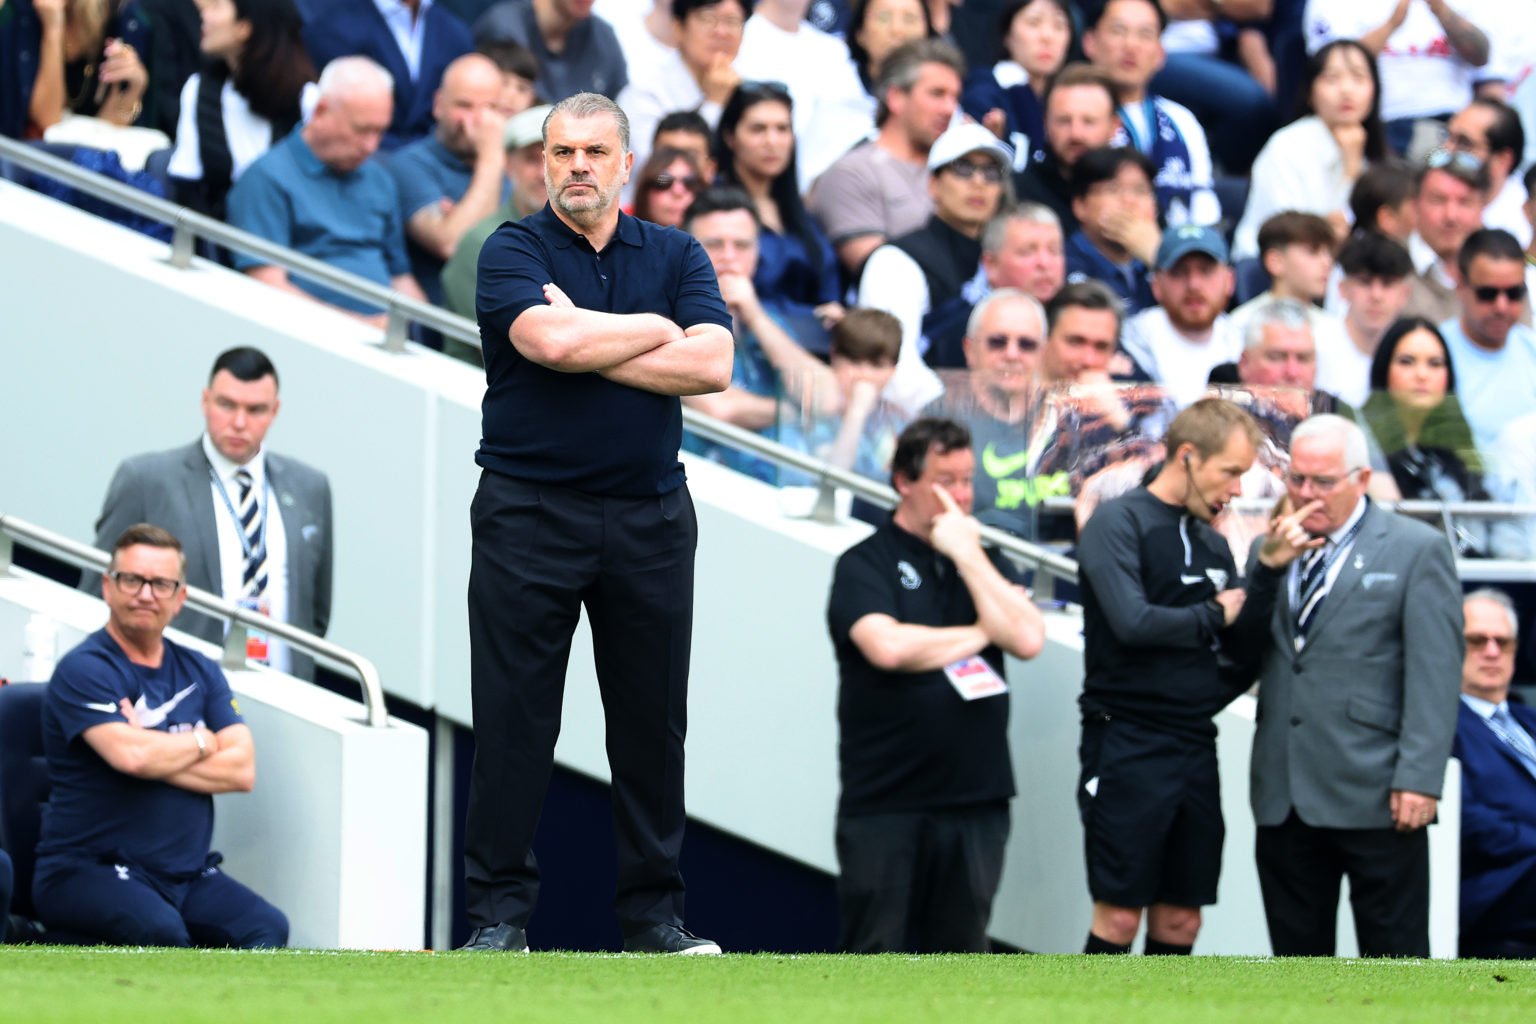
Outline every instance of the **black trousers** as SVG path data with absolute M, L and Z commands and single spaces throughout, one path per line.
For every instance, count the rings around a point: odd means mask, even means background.
M 855 953 L 908 952 L 986 952 L 989 948 L 986 930 L 1002 871 L 1010 821 L 1007 803 L 920 812 L 869 814 L 837 819 L 836 844 L 839 860 L 840 950 Z
M 472 927 L 508 922 L 525 928 L 537 900 L 539 873 L 532 846 L 551 772 L 572 635 L 585 604 L 593 640 L 595 665 L 605 717 L 618 857 L 617 916 L 626 936 L 656 923 L 682 923 L 684 886 L 678 866 L 684 830 L 684 744 L 697 526 L 687 488 L 643 499 L 596 496 L 485 472 L 471 507 L 473 543 L 469 597 L 472 704 L 476 745 L 466 824 L 466 910 Z
M 1400 833 L 1393 829 L 1333 829 L 1308 826 L 1292 811 L 1283 824 L 1256 829 L 1256 862 L 1273 950 L 1279 956 L 1334 956 L 1336 947 L 1337 916 L 1341 879 L 1349 877 L 1353 915 L 1361 955 L 1429 957 L 1429 862 L 1427 830 Z

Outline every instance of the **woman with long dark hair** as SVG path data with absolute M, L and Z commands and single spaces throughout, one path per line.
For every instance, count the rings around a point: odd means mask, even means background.
M 1370 370 L 1371 394 L 1362 410 L 1363 420 L 1377 442 L 1403 498 L 1453 502 L 1490 500 L 1484 481 L 1484 461 L 1456 397 L 1454 368 L 1444 338 L 1432 321 L 1421 317 L 1404 317 L 1386 331 L 1375 353 Z M 1514 522 L 1452 517 L 1458 553 L 1464 557 L 1525 558 L 1525 543 L 1520 526 Z
M 792 119 L 792 100 L 779 83 L 748 83 L 735 90 L 723 109 L 716 139 L 720 183 L 741 186 L 752 198 L 761 223 L 759 264 L 753 282 L 760 300 L 794 320 L 794 334 L 813 351 L 825 352 L 825 330 L 806 338 L 804 331 L 840 316 L 838 266 L 829 241 L 809 215 L 799 194 Z
M 880 72 L 887 57 L 902 44 L 935 35 L 931 12 L 924 0 L 855 0 L 850 13 L 846 38 L 848 49 L 865 90 L 870 94 L 872 107 L 878 99 L 876 93 Z
M 1258 256 L 1257 232 L 1270 216 L 1288 209 L 1329 217 L 1341 241 L 1346 234 L 1350 193 L 1364 168 L 1387 157 L 1385 134 L 1380 115 L 1380 82 L 1376 61 L 1358 41 L 1340 39 L 1324 46 L 1309 58 L 1300 88 L 1298 117 L 1271 137 L 1253 164 L 1247 205 L 1234 236 L 1232 253 L 1235 260 Z
M 202 19 L 203 69 L 187 80 L 181 94 L 177 144 L 168 167 L 177 200 L 202 213 L 222 218 L 228 189 L 251 164 L 302 121 L 303 96 L 316 78 L 314 67 L 301 41 L 302 20 L 292 0 L 197 0 Z

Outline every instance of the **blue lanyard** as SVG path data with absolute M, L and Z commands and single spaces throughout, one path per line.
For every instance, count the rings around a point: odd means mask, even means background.
M 1346 554 L 1351 547 L 1370 510 L 1370 502 L 1367 498 L 1367 505 L 1360 516 L 1330 553 L 1324 555 L 1323 565 L 1321 570 L 1326 594 L 1331 588 L 1326 581 L 1335 561 Z M 1294 563 L 1295 569 L 1290 575 L 1289 588 L 1293 615 L 1296 613 L 1303 559 L 1298 558 Z
M 256 544 L 253 546 L 247 537 L 236 508 L 232 502 L 222 481 L 211 466 L 209 472 L 212 481 L 222 499 L 232 521 L 245 558 L 249 560 L 257 553 L 266 554 L 267 517 L 271 510 L 269 477 L 263 472 L 262 493 L 259 505 L 261 523 Z
M 1158 112 L 1153 102 L 1149 97 L 1143 100 L 1143 109 L 1146 115 L 1146 123 L 1149 134 L 1148 145 L 1144 148 L 1138 137 L 1133 119 L 1129 117 L 1122 117 L 1122 126 L 1130 140 L 1133 148 L 1150 157 L 1154 141 L 1158 138 L 1160 133 Z

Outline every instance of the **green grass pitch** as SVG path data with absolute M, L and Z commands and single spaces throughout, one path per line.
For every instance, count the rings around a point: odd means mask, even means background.
M 479 1021 L 625 1024 L 629 1022 L 852 1022 L 958 1024 L 987 1021 L 1089 1022 L 1093 1024 L 1307 1022 L 1514 1022 L 1536 1020 L 1536 963 L 1036 956 L 1016 955 L 904 957 L 737 955 L 716 958 L 544 953 L 513 955 L 281 951 L 268 953 L 3 947 L 0 951 L 0 1021 L 8 1022 L 306 1022 Z

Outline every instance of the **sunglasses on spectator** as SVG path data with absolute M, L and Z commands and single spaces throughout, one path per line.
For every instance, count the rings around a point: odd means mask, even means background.
M 981 164 L 959 159 L 945 168 L 963 180 L 969 180 L 979 174 L 982 181 L 988 184 L 996 184 L 1002 180 L 1002 168 L 992 161 Z
M 1040 340 L 1032 337 L 1017 335 L 995 334 L 988 336 L 984 339 L 987 349 L 994 352 L 1002 352 L 1012 346 L 1024 353 L 1031 353 L 1037 351 L 1041 344 Z
M 1466 647 L 1470 651 L 1482 651 L 1491 642 L 1496 644 L 1500 652 L 1508 652 L 1513 649 L 1516 639 L 1512 636 L 1504 636 L 1476 633 L 1465 634 Z
M 674 185 L 681 185 L 688 191 L 696 195 L 703 190 L 704 184 L 700 178 L 694 175 L 687 175 L 679 176 L 664 172 L 657 175 L 646 184 L 651 191 L 662 192 L 672 189 Z
M 1527 296 L 1527 287 L 1523 284 L 1517 284 L 1506 287 L 1490 286 L 1474 286 L 1470 288 L 1477 301 L 1481 303 L 1493 303 L 1501 294 L 1512 302 L 1522 302 Z
M 1475 174 L 1483 169 L 1485 162 L 1471 153 L 1455 149 L 1437 148 L 1430 153 L 1426 159 L 1426 167 L 1433 169 L 1443 169 L 1452 165 L 1461 171 Z

